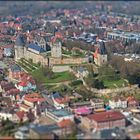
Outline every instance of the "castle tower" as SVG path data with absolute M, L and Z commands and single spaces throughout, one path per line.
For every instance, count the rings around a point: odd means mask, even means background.
M 61 58 L 62 56 L 62 45 L 59 39 L 55 37 L 52 39 L 51 46 L 51 56 L 57 58 Z
M 19 34 L 16 39 L 14 48 L 15 50 L 15 61 L 20 60 L 18 59 L 24 58 L 24 49 L 25 43 L 23 35 Z
M 104 42 L 100 42 L 100 45 L 96 50 L 94 54 L 94 61 L 96 65 L 101 66 L 107 62 L 108 61 L 108 57 L 107 52 L 105 47 L 105 43 Z

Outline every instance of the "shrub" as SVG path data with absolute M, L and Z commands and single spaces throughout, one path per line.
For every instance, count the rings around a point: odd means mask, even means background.
M 83 84 L 82 80 L 74 80 L 76 81 L 72 81 L 70 84 L 70 86 L 75 86 Z

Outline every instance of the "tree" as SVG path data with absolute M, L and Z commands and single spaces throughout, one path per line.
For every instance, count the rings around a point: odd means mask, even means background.
M 126 62 L 121 58 L 114 56 L 116 57 L 112 57 L 111 61 L 109 62 L 112 66 L 113 67 L 120 72 L 121 77 L 128 79 L 130 83 L 135 84 L 139 84 L 140 82 L 140 71 L 139 73 L 140 68 L 140 64 L 136 62 Z
M 85 81 L 89 87 L 100 89 L 103 89 L 104 87 L 104 86 L 103 82 L 96 78 L 94 78 L 92 73 L 89 73 L 88 77 L 84 79 L 86 80 Z
M 117 73 L 114 68 L 113 69 L 110 65 L 106 64 L 108 65 L 104 65 L 99 68 L 99 72 L 98 76 L 99 74 L 99 79 L 104 80 L 116 80 L 120 79 L 119 73 L 118 75 Z
M 43 73 L 44 76 L 50 79 L 54 77 L 54 74 L 52 70 L 48 67 L 42 67 L 41 69 Z

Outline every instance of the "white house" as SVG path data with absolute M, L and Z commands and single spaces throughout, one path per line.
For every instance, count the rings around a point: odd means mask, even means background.
M 13 114 L 11 113 L 4 112 L 0 112 L 0 121 L 2 119 L 6 120 L 7 119 L 12 120 L 13 118 Z
M 129 62 L 133 60 L 132 58 L 124 58 L 124 61 Z
M 122 98 L 116 98 L 113 100 L 109 100 L 109 105 L 112 109 L 117 108 L 127 108 L 127 100 L 126 100 Z
M 55 92 L 57 93 L 53 93 L 51 96 L 51 98 L 54 104 L 55 108 L 60 109 L 64 108 L 68 106 L 69 98 L 67 97 L 62 97 L 59 93 Z
M 53 110 L 55 109 L 51 110 L 46 109 L 46 116 L 50 117 L 52 119 L 57 122 L 61 122 L 59 121 L 70 119 L 72 121 L 74 121 L 74 115 L 69 111 L 65 109 L 59 109 Z

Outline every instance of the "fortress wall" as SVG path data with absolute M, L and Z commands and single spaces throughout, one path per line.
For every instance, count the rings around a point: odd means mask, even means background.
M 80 64 L 86 62 L 88 62 L 88 58 L 66 58 L 60 59 L 62 58 L 57 58 L 49 57 L 49 63 L 50 65 L 59 64 Z M 36 54 L 27 50 L 24 52 L 24 56 L 26 60 L 27 58 L 27 60 L 32 59 L 34 63 L 42 62 L 40 63 L 43 65 L 48 65 L 48 58 L 43 57 L 42 55 Z
M 32 53 L 34 52 L 26 51 L 25 50 L 24 55 L 25 59 L 30 60 L 28 59 L 32 59 L 34 63 L 42 62 L 40 63 L 43 64 L 44 62 L 44 57 L 38 54 Z M 47 62 L 48 64 L 48 61 Z
M 56 64 L 80 64 L 86 62 L 88 62 L 88 58 L 62 58 L 64 59 L 58 58 L 52 58 L 51 56 L 50 61 L 50 63 L 51 65 Z
M 88 62 L 88 58 L 65 58 L 62 60 L 62 64 L 80 64 L 86 62 Z

